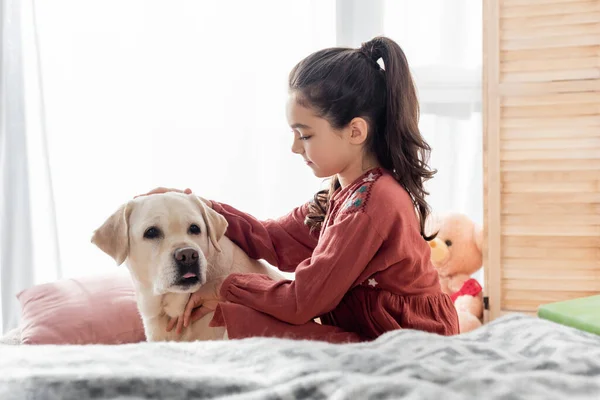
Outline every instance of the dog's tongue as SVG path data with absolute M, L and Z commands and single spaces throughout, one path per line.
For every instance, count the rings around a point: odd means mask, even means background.
M 184 275 L 183 274 L 183 278 L 191 278 L 196 277 L 196 274 L 194 273 L 189 272 L 187 273 Z

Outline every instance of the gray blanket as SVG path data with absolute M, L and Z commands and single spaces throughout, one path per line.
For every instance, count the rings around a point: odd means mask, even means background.
M 195 399 L 216 398 L 239 399 L 445 399 L 600 399 L 600 337 L 527 316 L 513 315 L 496 320 L 476 331 L 456 337 L 443 337 L 416 331 L 393 331 L 370 343 L 338 345 L 322 343 L 258 338 L 226 342 L 168 343 L 144 343 L 114 346 L 16 346 L 0 345 L 0 399 Z

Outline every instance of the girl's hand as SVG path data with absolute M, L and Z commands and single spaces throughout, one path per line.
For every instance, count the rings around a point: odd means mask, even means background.
M 147 193 L 135 196 L 134 198 L 155 194 L 160 194 L 170 192 L 177 192 L 181 193 L 190 194 L 193 192 L 190 188 L 186 188 L 186 189 L 182 191 L 182 190 L 171 188 L 159 187 L 154 189 Z
M 214 311 L 221 300 L 222 300 L 219 293 L 223 282 L 227 276 L 223 276 L 214 279 L 204 284 L 194 293 L 190 297 L 185 308 L 183 315 L 171 319 L 167 326 L 167 332 L 169 332 L 177 325 L 176 333 L 181 335 L 183 328 L 200 319 L 206 315 Z
M 190 188 L 186 188 L 186 189 L 182 191 L 182 190 L 171 188 L 159 187 L 154 189 L 147 193 L 135 196 L 134 197 L 134 198 L 151 195 L 154 194 L 160 194 L 170 192 L 175 192 L 187 194 L 192 194 L 192 190 Z M 211 208 L 213 207 L 213 205 L 211 201 L 203 198 L 199 196 L 197 196 L 204 204 Z

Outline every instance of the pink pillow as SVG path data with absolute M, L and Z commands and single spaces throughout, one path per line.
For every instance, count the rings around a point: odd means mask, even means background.
M 119 344 L 146 341 L 142 321 L 138 311 L 132 282 L 129 275 L 112 274 L 112 275 L 93 276 L 61 280 L 56 282 L 38 285 L 22 291 L 17 296 L 22 308 L 21 325 L 21 338 L 23 344 Z

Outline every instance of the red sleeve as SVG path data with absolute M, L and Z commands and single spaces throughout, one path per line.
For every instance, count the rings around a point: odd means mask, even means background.
M 228 205 L 212 201 L 213 209 L 224 217 L 229 224 L 225 235 L 247 253 L 249 257 L 256 259 L 263 259 L 283 271 L 294 272 L 299 263 L 310 257 L 318 241 L 318 233 L 311 234 L 309 228 L 304 223 L 308 210 L 308 204 L 298 207 L 286 215 L 276 220 L 261 221 Z
M 295 280 L 275 281 L 266 276 L 257 274 L 232 274 L 222 283 L 221 296 L 227 301 L 242 304 L 291 324 L 302 324 L 328 312 L 336 307 L 376 254 L 383 242 L 382 238 L 373 227 L 369 216 L 363 212 L 340 216 L 339 220 L 325 230 L 311 258 L 301 263 L 296 270 Z

